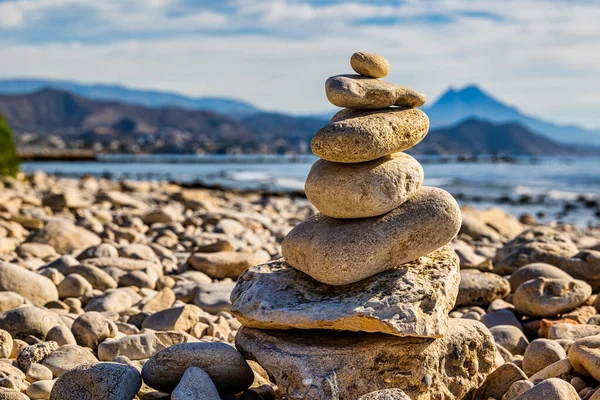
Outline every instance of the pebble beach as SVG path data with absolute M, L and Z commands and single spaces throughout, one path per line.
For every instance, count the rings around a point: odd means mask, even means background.
M 39 172 L 17 179 L 3 178 L 0 207 L 0 339 L 1 397 L 8 399 L 43 399 L 56 398 L 167 399 L 174 388 L 199 394 L 208 372 L 208 388 L 216 387 L 224 398 L 286 398 L 265 369 L 232 348 L 241 325 L 231 312 L 230 296 L 236 278 L 250 267 L 281 257 L 280 243 L 295 224 L 316 214 L 316 209 L 305 201 L 279 196 L 185 189 L 168 183 L 82 179 L 59 179 Z M 590 399 L 598 386 L 600 356 L 590 347 L 600 330 L 595 291 L 599 290 L 600 229 L 553 224 L 539 227 L 531 217 L 521 221 L 497 208 L 483 211 L 462 209 L 462 226 L 452 245 L 459 258 L 461 279 L 456 304 L 449 306 L 450 326 L 489 330 L 485 337 L 493 368 L 476 379 L 478 398 L 513 399 L 517 391 L 532 387 L 539 379 L 561 387 L 576 398 Z M 290 309 L 301 307 L 307 294 L 292 293 L 284 300 Z M 358 376 L 374 367 L 357 356 Z M 91 397 L 60 395 L 84 387 Z M 400 359 L 405 348 L 390 349 L 389 358 Z M 365 356 L 377 357 L 379 352 L 369 346 Z M 317 348 L 327 335 L 314 343 Z M 95 381 L 95 373 L 105 377 Z M 308 356 L 304 362 L 317 362 Z M 417 279 L 406 284 L 419 285 Z
M 426 98 L 415 90 L 380 80 L 390 72 L 387 60 L 375 54 L 354 53 L 350 63 L 357 75 L 336 75 L 326 81 L 326 94 L 331 103 L 344 109 L 315 134 L 311 146 L 319 160 L 312 166 L 305 184 L 306 197 L 183 187 L 169 182 L 56 177 L 40 171 L 0 180 L 0 399 L 89 400 L 211 400 L 228 399 L 261 400 L 424 400 L 451 399 L 496 400 L 600 400 L 600 230 L 600 225 L 571 225 L 557 222 L 539 223 L 533 214 L 514 216 L 499 208 L 481 209 L 460 206 L 449 192 L 423 184 L 426 174 L 418 161 L 403 151 L 418 145 L 428 132 L 429 118 L 420 109 Z

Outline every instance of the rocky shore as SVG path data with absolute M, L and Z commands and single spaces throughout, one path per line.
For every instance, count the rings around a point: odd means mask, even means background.
M 38 173 L 16 179 L 2 179 L 0 197 L 0 399 L 168 399 L 173 399 L 220 398 L 269 399 L 286 397 L 285 388 L 277 386 L 276 377 L 242 356 L 233 347 L 240 324 L 231 313 L 230 295 L 236 278 L 250 267 L 280 257 L 280 244 L 286 234 L 299 222 L 316 214 L 315 208 L 301 199 L 183 188 L 168 183 L 58 178 Z M 455 306 L 451 305 L 446 338 L 432 348 L 425 339 L 413 339 L 412 349 L 424 345 L 423 356 L 436 357 L 448 351 L 463 351 L 450 345 L 452 339 L 474 337 L 473 332 L 490 332 L 495 344 L 486 356 L 493 358 L 494 370 L 482 377 L 474 398 L 514 399 L 525 390 L 542 390 L 546 385 L 559 392 L 558 399 L 592 398 L 600 378 L 600 356 L 594 347 L 600 324 L 595 293 L 600 287 L 600 227 L 583 229 L 567 225 L 537 226 L 532 218 L 519 220 L 497 209 L 482 211 L 463 209 L 461 231 L 451 243 L 460 260 L 460 282 Z M 394 347 L 395 335 L 369 336 L 359 354 L 345 353 L 346 333 L 315 333 L 304 355 L 292 347 L 275 350 L 270 357 L 290 372 L 290 377 L 310 388 L 313 379 L 344 364 L 353 366 L 356 376 L 382 376 L 379 388 L 394 387 L 395 378 L 420 366 L 406 355 L 406 346 Z M 271 299 L 266 292 L 256 292 L 257 312 L 265 316 L 277 301 L 296 313 L 289 316 L 309 326 L 327 318 L 343 327 L 353 326 L 353 319 L 327 313 L 335 308 L 335 297 L 324 303 L 321 314 L 310 315 L 302 306 L 311 295 L 304 288 L 312 278 L 292 271 L 271 282 Z M 432 281 L 407 276 L 396 282 L 372 282 L 371 290 L 389 291 L 388 300 L 401 295 L 405 304 L 420 291 L 431 291 L 442 302 L 448 302 L 447 281 L 434 283 L 441 271 L 431 270 Z M 242 340 L 268 344 L 280 334 L 265 336 L 258 331 Z M 343 353 L 343 357 L 325 363 L 328 352 Z M 470 363 L 484 362 L 473 353 L 464 355 Z M 405 398 L 390 392 L 371 399 Z M 354 376 L 338 376 L 338 382 L 351 382 Z M 412 386 L 439 384 L 428 379 Z M 396 360 L 382 371 L 382 360 Z M 392 323 L 378 323 L 382 328 L 394 330 Z M 446 372 L 429 370 L 430 378 Z M 350 302 L 347 312 L 356 312 Z
M 117 181 L 97 178 L 65 179 L 38 172 L 0 180 L 0 399 L 87 400 L 228 400 L 391 400 L 395 399 L 552 400 L 600 399 L 600 226 L 585 228 L 554 223 L 540 226 L 531 214 L 516 218 L 497 208 L 485 210 L 460 208 L 451 195 L 438 188 L 421 186 L 425 175 L 418 161 L 402 152 L 418 144 L 428 132 L 428 117 L 418 108 L 426 99 L 414 90 L 379 80 L 390 71 L 384 57 L 356 52 L 351 65 L 359 75 L 337 75 L 326 82 L 329 101 L 343 108 L 312 140 L 313 151 L 320 157 L 305 183 L 308 202 L 302 198 L 186 188 L 167 182 Z

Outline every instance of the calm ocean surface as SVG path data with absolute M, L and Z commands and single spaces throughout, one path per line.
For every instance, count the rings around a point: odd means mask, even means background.
M 538 213 L 541 220 L 557 219 L 566 222 L 576 222 L 580 224 L 600 224 L 600 219 L 595 213 L 600 211 L 600 157 L 518 159 L 516 163 L 495 163 L 488 159 L 474 163 L 468 163 L 436 157 L 416 156 L 425 169 L 425 184 L 444 188 L 458 198 L 460 205 L 468 204 L 478 207 L 501 206 L 516 215 L 526 212 Z M 166 156 L 106 156 L 97 162 L 30 162 L 23 165 L 25 171 L 41 170 L 59 175 L 76 177 L 88 174 L 120 179 L 168 180 L 191 184 L 216 185 L 230 188 L 276 192 L 301 191 L 306 177 L 315 158 L 311 156 L 292 158 L 281 156 L 216 156 L 172 155 Z

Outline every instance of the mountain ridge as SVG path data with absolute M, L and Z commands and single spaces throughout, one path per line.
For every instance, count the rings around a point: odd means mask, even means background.
M 560 142 L 570 144 L 600 146 L 600 130 L 590 130 L 574 125 L 557 124 L 523 113 L 516 107 L 507 105 L 482 89 L 477 85 L 471 84 L 459 89 L 450 88 L 445 92 L 430 106 L 424 109 L 430 118 L 431 128 L 440 128 L 454 125 L 462 121 L 473 117 L 487 120 L 498 123 L 517 122 L 526 126 L 534 132 Z
M 0 113 L 5 116 L 16 133 L 22 146 L 45 148 L 91 149 L 107 152 L 188 153 L 198 152 L 217 153 L 235 152 L 248 153 L 285 153 L 304 154 L 309 151 L 309 142 L 315 132 L 329 121 L 320 118 L 300 117 L 268 112 L 254 114 L 241 119 L 235 119 L 210 111 L 171 107 L 156 108 L 112 101 L 91 100 L 75 94 L 54 89 L 44 89 L 30 94 L 0 95 Z M 588 154 L 584 150 L 558 143 L 533 133 L 519 124 L 496 124 L 485 121 L 468 120 L 448 129 L 432 130 L 416 151 L 438 154 L 483 154 L 487 153 L 544 154 Z
M 36 92 L 46 88 L 52 88 L 70 92 L 90 99 L 110 101 L 142 105 L 150 107 L 164 107 L 171 106 L 212 111 L 229 116 L 242 117 L 256 113 L 260 110 L 248 102 L 224 97 L 203 96 L 199 97 L 188 96 L 175 92 L 132 88 L 116 84 L 82 84 L 74 81 L 28 78 L 18 78 L 14 79 L 0 79 L 0 94 L 22 94 Z

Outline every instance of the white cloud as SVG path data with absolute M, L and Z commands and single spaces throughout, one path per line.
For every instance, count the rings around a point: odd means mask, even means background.
M 21 29 L 26 37 L 29 24 L 50 21 L 65 8 L 77 6 L 87 10 L 82 26 L 88 26 L 100 35 L 101 42 L 89 42 L 84 35 L 71 42 L 24 43 L 8 42 L 3 43 L 3 55 L 12 62 L 0 64 L 0 76 L 40 76 L 88 81 L 118 82 L 133 86 L 174 90 L 196 95 L 215 95 L 242 98 L 265 108 L 301 113 L 331 109 L 324 96 L 323 83 L 329 75 L 350 72 L 348 60 L 353 51 L 378 52 L 388 57 L 392 66 L 390 80 L 422 90 L 432 100 L 449 86 L 476 82 L 500 98 L 529 112 L 553 119 L 599 126 L 600 85 L 598 44 L 600 40 L 600 1 L 482 0 L 437 0 L 404 2 L 397 6 L 375 2 L 340 2 L 318 7 L 305 1 L 277 0 L 241 0 L 230 2 L 231 10 L 208 7 L 189 9 L 184 1 L 96 0 L 12 0 L 1 3 L 0 11 L 0 42 L 2 29 Z M 397 19 L 399 23 L 357 25 L 356 21 L 370 18 Z M 434 23 L 436 14 L 450 18 L 448 23 Z M 235 33 L 254 30 L 268 31 L 263 35 Z

